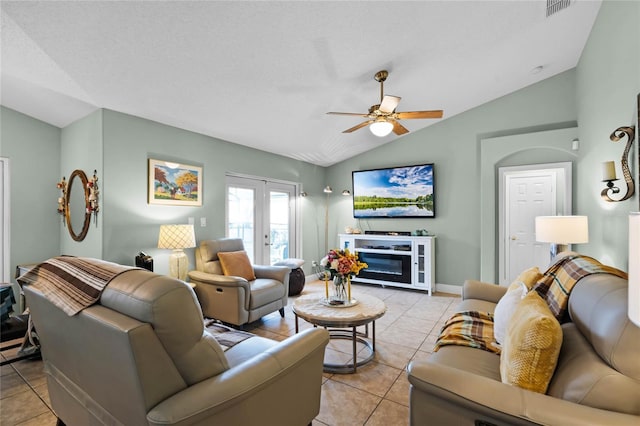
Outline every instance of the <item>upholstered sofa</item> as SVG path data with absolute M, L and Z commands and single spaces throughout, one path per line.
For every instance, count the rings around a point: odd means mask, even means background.
M 631 323 L 627 316 L 627 280 L 609 274 L 593 274 L 579 280 L 570 294 L 568 310 L 571 321 L 562 324 L 562 342 L 557 364 L 546 393 L 538 393 L 501 382 L 500 356 L 485 350 L 462 346 L 442 346 L 426 360 L 411 362 L 407 370 L 410 383 L 410 422 L 414 425 L 532 425 L 640 425 L 640 328 Z M 457 311 L 481 311 L 493 313 L 497 303 L 506 292 L 505 287 L 470 280 L 464 283 L 462 299 Z
M 310 329 L 279 342 L 259 337 L 251 337 L 233 346 L 225 352 L 204 326 L 203 315 L 193 290 L 184 282 L 138 269 L 125 271 L 109 282 L 97 303 L 72 316 L 66 314 L 30 285 L 24 285 L 25 296 L 40 340 L 52 409 L 66 425 L 247 425 L 256 424 L 309 425 L 319 411 L 324 349 L 328 342 L 328 333 L 322 329 Z

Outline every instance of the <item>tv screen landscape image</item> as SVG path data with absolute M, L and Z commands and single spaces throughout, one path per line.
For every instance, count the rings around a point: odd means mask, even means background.
M 435 218 L 434 168 L 433 164 L 419 165 L 376 169 L 375 170 L 352 171 L 353 189 L 353 206 L 354 218 Z

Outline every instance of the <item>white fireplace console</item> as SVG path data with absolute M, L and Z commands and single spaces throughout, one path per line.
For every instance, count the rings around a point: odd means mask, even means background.
M 360 259 L 368 264 L 353 281 L 422 290 L 431 295 L 435 284 L 435 236 L 410 236 L 388 235 L 358 234 L 339 234 L 340 248 L 358 252 Z

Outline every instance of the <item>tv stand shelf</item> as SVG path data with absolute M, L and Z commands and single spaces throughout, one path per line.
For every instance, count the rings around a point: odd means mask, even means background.
M 358 252 L 362 261 L 368 263 L 369 267 L 362 270 L 360 274 L 353 279 L 353 281 L 420 290 L 432 294 L 435 281 L 435 236 L 412 236 L 390 235 L 360 234 L 339 234 L 340 247 Z

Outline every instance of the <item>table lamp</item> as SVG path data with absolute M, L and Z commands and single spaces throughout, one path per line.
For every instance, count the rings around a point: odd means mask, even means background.
M 640 327 L 640 212 L 632 212 L 629 216 L 629 256 L 628 279 L 628 315 L 630 320 L 635 324 Z
M 568 244 L 579 244 L 588 242 L 588 220 L 587 216 L 539 216 L 535 218 L 535 227 L 536 241 L 541 242 L 551 243 L 550 250 L 551 261 L 555 258 L 558 253 L 567 250 Z
M 158 243 L 158 248 L 167 249 L 172 249 L 173 251 L 169 258 L 169 276 L 182 280 L 186 279 L 188 268 L 188 258 L 182 249 L 195 247 L 196 243 L 193 225 L 187 224 L 185 225 L 179 224 L 177 225 L 161 225 L 160 228 Z

